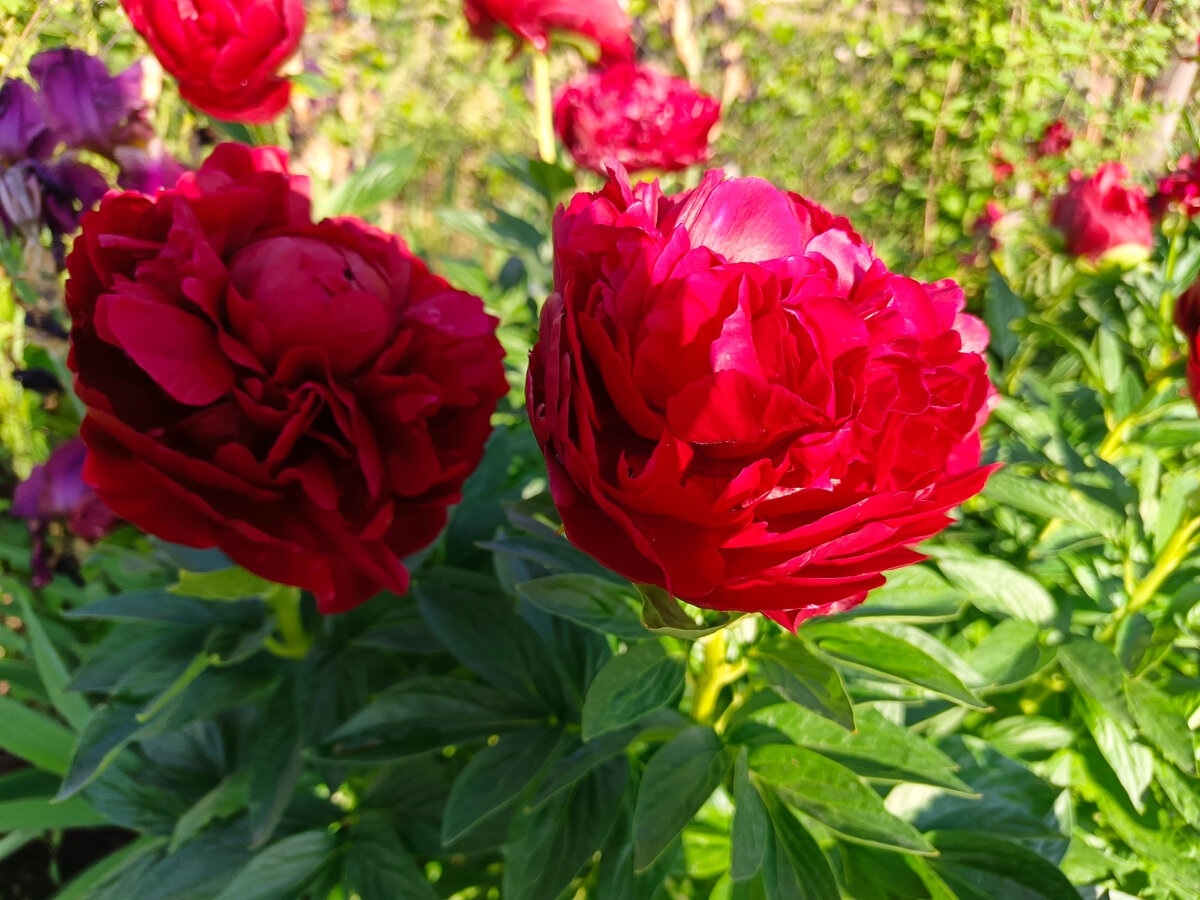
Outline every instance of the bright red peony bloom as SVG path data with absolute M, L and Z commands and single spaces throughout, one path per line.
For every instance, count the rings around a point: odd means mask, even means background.
M 634 49 L 631 33 L 632 21 L 617 0 L 509 0 L 464 0 L 464 12 L 473 34 L 485 40 L 490 39 L 497 25 L 504 26 L 543 53 L 548 49 L 551 32 L 558 31 L 576 34 L 597 44 L 605 58 L 611 61 L 633 59 Z
M 911 546 L 948 525 L 947 510 L 980 491 L 989 471 L 980 467 L 979 431 L 994 398 L 983 353 L 989 335 L 981 322 L 963 312 L 964 295 L 952 281 L 924 284 L 890 272 L 843 218 L 757 178 L 727 180 L 712 170 L 694 191 L 664 197 L 656 183 L 631 186 L 622 171 L 599 193 L 577 195 L 555 219 L 555 291 L 543 308 L 540 339 L 532 353 L 527 389 L 528 412 L 548 465 L 552 493 L 571 542 L 633 581 L 655 584 L 701 608 L 762 612 L 791 629 L 806 617 L 852 608 L 885 579 L 880 573 L 921 559 Z
M 312 590 L 326 613 L 349 609 L 384 588 L 403 594 L 409 581 L 401 559 L 433 542 L 481 456 L 496 402 L 507 390 L 494 323 L 477 297 L 454 289 L 412 255 L 401 240 L 352 218 L 311 221 L 307 179 L 289 175 L 282 150 L 227 144 L 217 148 L 200 170 L 153 198 L 137 193 L 109 194 L 89 217 L 68 261 L 67 303 L 73 320 L 70 364 L 87 414 L 81 433 L 90 451 L 84 476 L 114 512 L 166 540 L 198 547 L 218 546 L 239 564 L 268 579 Z
M 1176 169 L 1159 180 L 1156 193 L 1151 202 L 1152 210 L 1156 216 L 1161 217 L 1172 204 L 1183 214 L 1189 218 L 1193 218 L 1200 214 L 1200 157 L 1196 158 L 1185 155 L 1178 162 Z
M 1062 156 L 1070 147 L 1074 138 L 1074 134 L 1062 119 L 1056 119 L 1047 125 L 1040 140 L 1036 144 L 1034 151 L 1035 158 L 1039 159 L 1049 156 Z
M 555 130 L 578 164 L 604 175 L 607 163 L 620 162 L 630 173 L 650 168 L 671 171 L 685 168 L 708 159 L 708 134 L 719 118 L 720 102 L 692 87 L 686 80 L 673 77 L 652 68 L 623 63 L 587 74 L 564 87 L 555 102 Z
M 287 107 L 291 83 L 278 74 L 280 67 L 296 52 L 305 27 L 304 0 L 121 0 L 133 27 L 145 38 L 164 69 L 177 79 L 182 97 L 197 107 L 218 119 L 258 123 L 271 121 Z
M 1085 178 L 1078 170 L 1071 172 L 1068 190 L 1053 201 L 1050 222 L 1063 233 L 1067 252 L 1094 261 L 1108 251 L 1119 246 L 1133 244 L 1150 248 L 1153 243 L 1150 212 L 1146 196 L 1141 187 L 1125 185 L 1129 172 L 1121 163 L 1107 163 L 1100 166 L 1095 175 Z

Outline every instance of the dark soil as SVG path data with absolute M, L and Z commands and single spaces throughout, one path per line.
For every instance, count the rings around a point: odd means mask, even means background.
M 62 833 L 61 840 L 55 847 L 46 837 L 32 842 L 13 855 L 0 862 L 0 900 L 50 900 L 61 886 L 99 860 L 129 843 L 137 836 L 135 832 L 122 828 L 102 827 L 86 829 L 74 829 Z M 0 750 L 0 775 L 28 767 L 25 762 Z M 56 882 L 52 874 L 52 867 L 57 869 L 60 881 Z

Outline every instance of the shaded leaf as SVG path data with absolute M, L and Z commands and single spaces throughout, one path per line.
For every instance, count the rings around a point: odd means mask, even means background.
M 217 900 L 283 900 L 300 896 L 303 888 L 325 863 L 333 852 L 336 845 L 336 838 L 328 832 L 312 830 L 290 836 L 272 845 L 251 859 L 218 896 Z
M 896 681 L 919 686 L 967 706 L 986 710 L 987 705 L 972 693 L 957 676 L 926 652 L 899 638 L 874 628 L 836 623 L 810 621 L 801 626 L 801 633 L 816 644 L 821 652 L 835 661 Z
M 561 733 L 557 728 L 541 727 L 514 731 L 501 736 L 495 743 L 484 748 L 473 756 L 455 780 L 446 803 L 441 832 L 443 844 L 451 844 L 478 824 L 512 803 L 554 758 L 560 743 Z
M 759 780 L 777 792 L 784 801 L 817 820 L 846 839 L 907 852 L 926 853 L 934 850 L 914 827 L 888 812 L 878 794 L 845 767 L 817 753 L 800 747 L 784 745 L 767 745 L 754 748 L 750 755 L 750 767 Z
M 629 589 L 597 576 L 582 574 L 565 574 L 548 576 L 517 585 L 517 593 L 545 611 L 594 630 L 628 640 L 651 637 L 641 623 L 635 601 Z
M 689 822 L 723 779 L 731 763 L 729 752 L 711 728 L 696 726 L 682 732 L 658 750 L 649 760 L 639 790 L 633 816 L 635 856 L 635 869 L 642 872 L 653 863 Z
M 628 763 L 623 758 L 601 765 L 539 808 L 519 810 L 513 818 L 504 852 L 506 863 L 503 874 L 502 897 L 519 897 L 523 900 L 556 900 L 604 841 L 620 808 L 622 796 L 629 774 Z
M 778 636 L 761 642 L 754 647 L 752 655 L 759 663 L 765 679 L 784 699 L 802 706 L 830 719 L 848 730 L 854 727 L 853 707 L 839 672 L 814 654 L 802 640 L 792 636 Z
M 591 683 L 582 708 L 582 735 L 586 742 L 594 737 L 629 726 L 648 713 L 665 705 L 683 689 L 686 664 L 681 656 L 668 654 L 659 642 L 648 641 L 634 645 L 625 653 L 612 657 L 599 671 Z

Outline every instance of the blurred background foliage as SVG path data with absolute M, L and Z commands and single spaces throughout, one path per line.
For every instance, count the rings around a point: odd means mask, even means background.
M 996 194 L 1017 209 L 1037 191 L 1022 181 L 997 189 L 990 163 L 995 155 L 1019 165 L 1048 123 L 1062 117 L 1079 136 L 1066 157 L 1046 164 L 1056 183 L 1069 167 L 1090 168 L 1103 159 L 1121 158 L 1136 171 L 1153 169 L 1194 142 L 1186 115 L 1164 114 L 1164 107 L 1191 96 L 1200 0 L 1060 0 L 928 0 L 631 0 L 641 55 L 688 76 L 724 102 L 724 116 L 712 163 L 789 186 L 849 216 L 893 267 L 929 278 L 954 276 L 974 281 L 972 225 Z M 506 260 L 438 212 L 453 207 L 527 215 L 529 202 L 494 158 L 497 153 L 532 152 L 529 58 L 504 39 L 485 47 L 469 37 L 458 0 L 334 0 L 312 4 L 290 134 L 270 135 L 293 146 L 299 166 L 315 177 L 318 193 L 382 157 L 401 191 L 377 213 L 381 225 L 399 232 L 424 253 L 453 257 L 487 257 L 495 270 Z M 141 49 L 113 0 L 1 0 L 0 69 L 17 74 L 37 50 L 65 43 L 105 55 L 115 69 Z M 194 132 L 168 78 L 159 110 L 160 128 L 181 158 L 198 158 L 201 148 L 182 146 Z M 582 55 L 556 54 L 553 73 L 556 86 L 586 65 Z M 199 132 L 216 140 L 220 129 Z

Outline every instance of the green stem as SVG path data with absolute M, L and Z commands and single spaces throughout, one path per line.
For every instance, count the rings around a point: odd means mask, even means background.
M 1138 612 L 1151 601 L 1167 577 L 1176 570 L 1189 553 L 1193 539 L 1200 528 L 1200 517 L 1196 517 L 1184 523 L 1171 538 L 1155 565 L 1145 578 L 1134 590 L 1128 603 L 1116 610 L 1113 617 L 1100 635 L 1101 641 L 1107 642 L 1112 640 L 1121 621 Z
M 264 598 L 275 615 L 277 630 L 282 642 L 270 637 L 264 643 L 267 649 L 279 656 L 292 659 L 301 659 L 306 655 L 312 644 L 312 637 L 304 629 L 300 608 L 301 596 L 299 588 L 287 586 L 279 586 L 267 593 Z
M 553 115 L 548 54 L 535 53 L 533 57 L 533 75 L 535 95 L 535 133 L 540 157 L 543 162 L 554 164 L 556 158 L 556 148 L 553 121 Z
M 701 641 L 704 659 L 702 670 L 695 682 L 691 707 L 692 717 L 698 724 L 711 724 L 715 716 L 716 707 L 720 694 L 724 687 L 737 681 L 747 672 L 748 666 L 744 659 L 732 665 L 725 660 L 727 647 L 725 631 L 721 630 L 708 636 Z
M 1182 230 L 1177 232 L 1171 237 L 1165 271 L 1165 277 L 1168 284 L 1172 281 L 1177 261 L 1182 235 Z M 1175 298 L 1172 292 L 1164 289 L 1160 302 L 1160 314 L 1164 323 L 1169 326 L 1173 319 L 1173 307 Z

